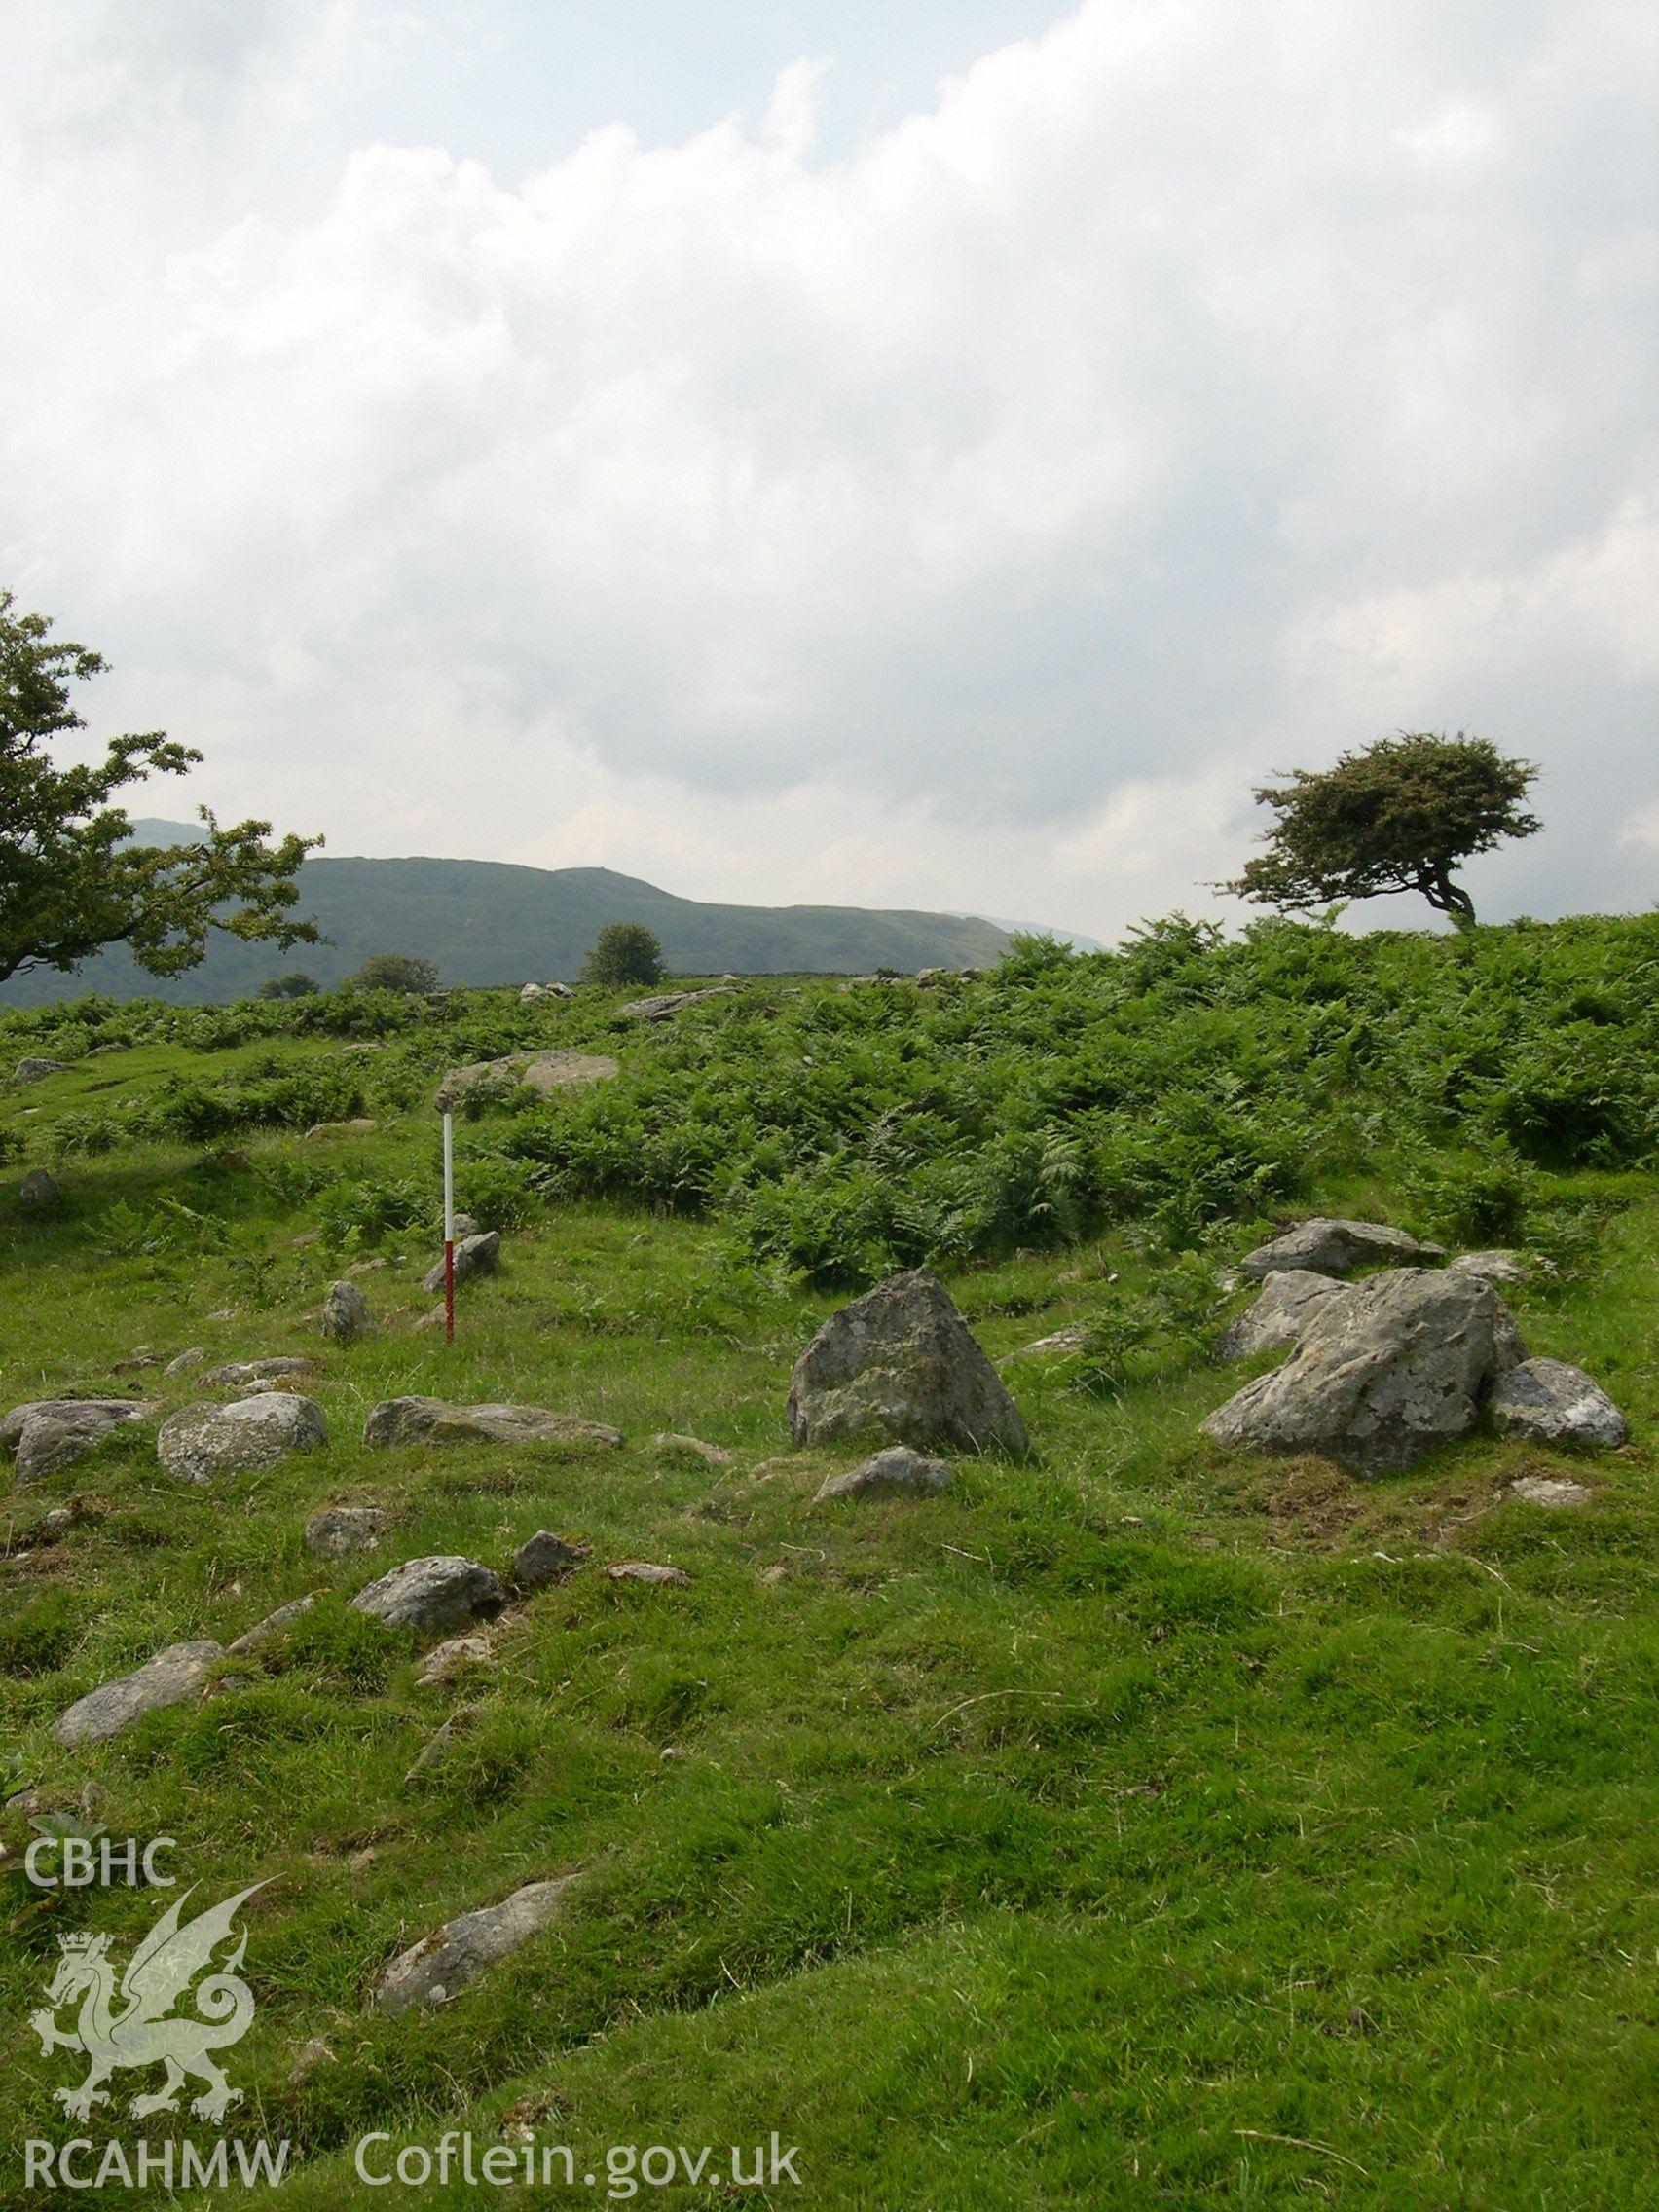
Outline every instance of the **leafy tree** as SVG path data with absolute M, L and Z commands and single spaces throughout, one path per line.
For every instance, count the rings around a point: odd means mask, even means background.
M 259 984 L 255 996 L 265 1000 L 290 1000 L 316 994 L 321 987 L 315 978 L 304 971 L 294 971 L 279 977 L 267 979 Z
M 608 988 L 652 984 L 661 981 L 664 972 L 660 940 L 645 926 L 636 922 L 616 922 L 602 928 L 583 968 L 582 981 Z
M 71 704 L 71 684 L 100 673 L 106 663 L 81 645 L 52 639 L 50 618 L 16 610 L 14 594 L 0 591 L 0 981 L 38 965 L 68 972 L 104 946 L 126 942 L 141 967 L 156 976 L 175 976 L 204 959 L 210 929 L 286 946 L 315 940 L 315 927 L 291 915 L 299 893 L 294 879 L 306 851 L 321 841 L 291 836 L 267 846 L 271 824 L 251 819 L 225 829 L 203 808 L 201 839 L 161 849 L 133 844 L 129 817 L 110 800 L 117 792 L 153 774 L 184 774 L 202 756 L 155 731 L 111 740 L 101 761 L 57 768 L 48 751 L 53 740 L 86 727 Z
M 1522 803 L 1540 770 L 1532 763 L 1505 756 L 1487 739 L 1407 731 L 1344 756 L 1327 771 L 1293 770 L 1288 782 L 1260 788 L 1254 795 L 1279 817 L 1266 835 L 1267 851 L 1247 863 L 1241 877 L 1218 887 L 1243 898 L 1288 910 L 1309 910 L 1336 902 L 1416 891 L 1463 929 L 1473 925 L 1476 913 L 1467 893 L 1452 879 L 1454 867 L 1506 839 L 1531 836 L 1543 826 Z
M 438 988 L 438 970 L 432 962 L 424 958 L 378 952 L 371 956 L 354 972 L 344 979 L 343 988 L 364 990 L 381 990 L 420 995 L 427 994 Z

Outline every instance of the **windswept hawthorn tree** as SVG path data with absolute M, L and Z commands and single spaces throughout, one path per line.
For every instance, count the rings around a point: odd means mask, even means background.
M 100 762 L 56 767 L 49 750 L 53 740 L 86 726 L 71 703 L 71 684 L 100 673 L 104 660 L 80 645 L 51 638 L 51 618 L 16 610 L 14 594 L 0 591 L 0 981 L 37 965 L 68 972 L 105 946 L 124 942 L 151 975 L 171 977 L 202 962 L 212 929 L 286 946 L 317 939 L 313 924 L 294 917 L 297 872 L 306 851 L 322 840 L 289 836 L 268 846 L 271 824 L 251 819 L 225 829 L 203 808 L 201 839 L 161 849 L 133 844 L 129 817 L 110 800 L 120 790 L 155 774 L 184 774 L 202 756 L 155 731 L 114 738 Z

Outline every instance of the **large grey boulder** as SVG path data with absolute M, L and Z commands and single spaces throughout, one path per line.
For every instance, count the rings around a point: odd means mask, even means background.
M 1493 1423 L 1500 1436 L 1589 1450 L 1618 1447 L 1628 1441 L 1628 1425 L 1616 1405 L 1583 1370 L 1563 1361 L 1542 1357 L 1525 1360 L 1502 1375 L 1492 1395 Z
M 405 1562 L 358 1592 L 351 1602 L 352 1607 L 391 1627 L 410 1626 L 424 1631 L 458 1628 L 500 1611 L 508 1594 L 491 1568 L 459 1555 L 433 1555 Z
M 184 1407 L 163 1423 L 157 1437 L 157 1457 L 168 1473 L 196 1484 L 271 1466 L 291 1453 L 314 1450 L 326 1443 L 326 1428 L 320 1409 L 312 1399 L 283 1392 L 268 1391 L 229 1405 L 199 1403 Z
M 18 1084 L 33 1083 L 53 1074 L 63 1071 L 67 1064 L 53 1058 L 37 1055 L 29 1055 L 21 1058 L 17 1062 L 13 1072 L 13 1081 Z
M 455 1278 L 458 1283 L 470 1276 L 496 1272 L 499 1263 L 500 1238 L 498 1232 L 491 1231 L 457 1237 L 454 1258 Z M 423 1288 L 428 1295 L 442 1291 L 445 1285 L 445 1263 L 441 1256 L 424 1277 Z
M 1286 1269 L 1306 1270 L 1331 1276 L 1346 1276 L 1355 1267 L 1375 1265 L 1398 1266 L 1445 1257 L 1442 1247 L 1422 1243 L 1408 1234 L 1386 1225 L 1340 1218 L 1313 1217 L 1297 1224 L 1245 1256 L 1239 1264 L 1242 1273 L 1260 1278 Z
M 521 1051 L 453 1070 L 444 1077 L 433 1099 L 439 1113 L 502 1098 L 523 1086 L 544 1097 L 563 1090 L 586 1088 L 615 1078 L 620 1072 L 619 1062 L 611 1055 L 569 1050 L 548 1050 L 535 1051 Z
M 132 1673 L 99 1687 L 65 1710 L 53 1725 L 59 1742 L 72 1746 L 99 1742 L 115 1735 L 147 1713 L 194 1698 L 201 1690 L 212 1666 L 224 1655 L 217 1641 L 201 1640 L 168 1646 Z
M 371 1411 L 363 1431 L 366 1446 L 385 1446 L 420 1442 L 484 1442 L 574 1449 L 614 1449 L 623 1443 L 622 1433 L 611 1426 L 542 1409 L 503 1403 L 461 1407 L 432 1397 L 409 1396 L 382 1402 Z
M 23 1423 L 18 1438 L 14 1478 L 18 1489 L 30 1485 L 84 1457 L 116 1429 L 157 1411 L 149 1402 L 65 1402 L 39 1407 Z
M 513 1952 L 546 1927 L 557 1916 L 571 1876 L 526 1885 L 498 1904 L 464 1914 L 443 1925 L 395 1958 L 384 1972 L 373 2000 L 377 2008 L 394 2014 L 420 2005 L 434 2006 L 449 2001 L 496 1962 Z
M 1332 1300 L 1347 1297 L 1349 1287 L 1328 1275 L 1304 1269 L 1287 1269 L 1269 1273 L 1253 1306 L 1225 1331 L 1217 1345 L 1217 1357 L 1226 1360 L 1244 1358 L 1264 1351 L 1290 1348 L 1300 1341 L 1313 1317 Z
M 829 1318 L 795 1362 L 787 1407 L 790 1430 L 797 1445 L 866 1437 L 916 1447 L 1025 1453 L 1030 1443 L 1015 1404 L 937 1277 L 924 1268 L 893 1275 Z
M 67 1398 L 21 1402 L 0 1417 L 0 1448 L 16 1456 L 27 1426 L 39 1417 L 57 1422 L 112 1425 L 144 1417 L 156 1410 L 148 1401 L 113 1397 L 109 1398 Z
M 1282 1367 L 1249 1383 L 1203 1421 L 1203 1431 L 1222 1444 L 1319 1453 L 1369 1476 L 1402 1470 L 1437 1444 L 1466 1433 L 1477 1422 L 1484 1395 L 1493 1380 L 1525 1355 L 1513 1322 L 1493 1285 L 1479 1278 L 1408 1268 L 1374 1275 L 1324 1307 L 1310 1322 L 1297 1350 Z
M 816 1493 L 814 1503 L 850 1496 L 929 1495 L 948 1488 L 952 1471 L 947 1462 L 921 1455 L 904 1444 L 886 1447 L 853 1468 L 826 1479 Z
M 350 1345 L 376 1333 L 376 1324 L 366 1298 L 354 1282 L 341 1278 L 332 1284 L 325 1298 L 320 1316 L 321 1334 L 331 1341 Z

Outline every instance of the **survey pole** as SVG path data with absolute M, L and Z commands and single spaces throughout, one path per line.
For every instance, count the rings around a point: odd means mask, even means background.
M 455 1251 L 454 1227 L 453 1115 L 446 1111 L 443 1116 L 443 1211 L 445 1340 L 453 1343 L 455 1328 Z

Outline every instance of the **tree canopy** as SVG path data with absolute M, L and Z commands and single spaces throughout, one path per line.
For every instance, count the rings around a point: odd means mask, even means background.
M 1503 756 L 1488 739 L 1404 731 L 1344 756 L 1327 771 L 1293 770 L 1286 781 L 1258 789 L 1255 796 L 1278 817 L 1265 838 L 1267 850 L 1247 863 L 1240 877 L 1218 887 L 1240 897 L 1288 910 L 1308 910 L 1341 901 L 1416 892 L 1463 928 L 1475 922 L 1473 902 L 1452 873 L 1462 862 L 1508 839 L 1531 836 L 1543 826 L 1522 803 L 1540 770 L 1532 763 Z
M 602 927 L 585 963 L 581 978 L 585 983 L 611 988 L 650 984 L 660 981 L 664 973 L 661 943 L 653 932 L 639 922 L 617 922 Z
M 99 760 L 57 767 L 50 752 L 52 742 L 86 727 L 72 703 L 71 686 L 104 670 L 103 658 L 81 645 L 52 638 L 50 617 L 17 611 L 13 593 L 0 591 L 0 981 L 37 965 L 68 971 L 106 945 L 125 943 L 148 974 L 172 977 L 201 963 L 213 928 L 246 940 L 271 940 L 283 947 L 316 939 L 314 926 L 294 916 L 299 864 L 316 840 L 290 836 L 268 846 L 271 824 L 251 819 L 223 829 L 205 808 L 200 839 L 159 849 L 132 843 L 130 819 L 112 799 L 117 792 L 153 774 L 184 774 L 202 755 L 158 731 L 115 737 Z
M 366 990 L 375 989 L 422 995 L 437 990 L 439 978 L 436 964 L 424 958 L 388 953 L 372 954 L 356 971 L 345 978 L 342 988 Z

